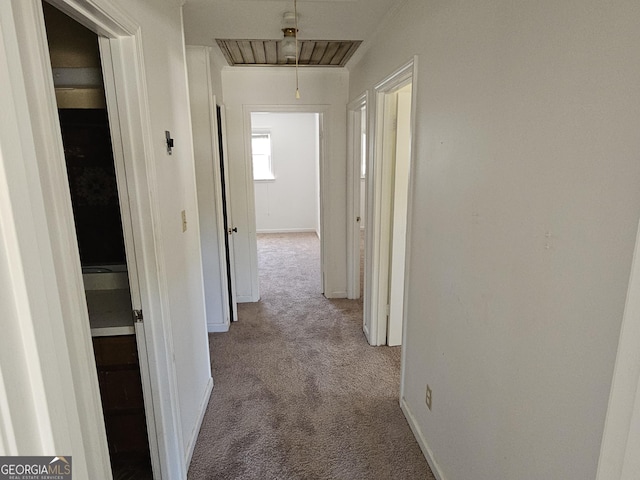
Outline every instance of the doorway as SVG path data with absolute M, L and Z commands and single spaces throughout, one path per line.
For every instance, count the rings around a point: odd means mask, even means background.
M 413 89 L 415 58 L 375 86 L 374 137 L 370 143 L 373 154 L 370 159 L 367 180 L 367 215 L 366 230 L 367 234 L 366 265 L 372 267 L 367 272 L 366 281 L 363 329 L 370 345 L 401 345 L 404 327 L 404 287 L 406 275 L 407 242 L 410 212 L 411 186 L 412 130 L 415 95 Z
M 368 158 L 368 132 L 367 109 L 368 95 L 366 92 L 348 105 L 348 150 L 347 154 L 349 165 L 347 172 L 347 246 L 347 299 L 363 299 L 366 291 L 365 284 L 365 247 L 367 243 L 366 235 L 367 189 L 366 179 Z
M 323 128 L 324 108 L 311 106 L 301 106 L 245 107 L 246 121 L 246 150 L 249 154 L 247 171 L 251 187 L 248 191 L 250 198 L 250 216 L 255 222 L 251 259 L 253 280 L 257 294 L 253 301 L 259 299 L 258 241 L 260 236 L 312 235 L 319 239 L 320 275 L 318 293 L 324 293 L 323 269 L 324 247 L 322 231 L 322 181 L 324 142 Z
M 90 326 L 112 474 L 115 479 L 126 478 L 152 479 L 157 456 L 154 417 L 146 410 L 151 403 L 148 385 L 143 386 L 143 370 L 148 379 L 145 341 L 136 322 L 141 319 L 140 292 L 131 228 L 131 217 L 123 164 L 119 165 L 114 154 L 118 144 L 111 137 L 116 130 L 111 123 L 108 112 L 98 35 L 51 5 L 43 2 L 43 8 L 69 187 Z

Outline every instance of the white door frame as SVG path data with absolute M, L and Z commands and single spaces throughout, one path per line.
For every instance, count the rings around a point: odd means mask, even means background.
M 347 171 L 347 299 L 359 299 L 361 289 L 360 280 L 360 237 L 361 221 L 358 220 L 361 212 L 361 171 L 362 147 L 361 136 L 363 124 L 362 119 L 362 110 L 367 108 L 368 102 L 368 92 L 365 92 L 348 104 L 347 109 L 348 116 L 347 121 L 347 160 L 348 164 Z M 368 134 L 368 129 L 365 121 L 364 127 Z M 365 215 L 367 210 L 365 200 Z M 365 155 L 369 153 L 365 151 Z
M 640 227 L 637 233 L 634 253 L 615 366 L 606 418 L 596 480 L 636 480 L 640 472 L 640 458 L 637 453 L 640 446 Z
M 365 270 L 371 272 L 371 294 L 365 297 L 365 326 L 368 322 L 368 340 L 371 345 L 377 346 L 386 344 L 387 328 L 388 304 L 391 209 L 389 194 L 389 186 L 391 179 L 388 171 L 390 167 L 383 162 L 384 154 L 384 144 L 382 136 L 384 129 L 383 123 L 384 118 L 385 96 L 389 93 L 396 91 L 409 83 L 413 83 L 411 107 L 411 131 L 415 131 L 416 99 L 417 57 L 413 57 L 410 61 L 400 67 L 374 87 L 375 98 L 371 110 L 370 118 L 372 123 L 369 144 L 370 152 L 366 181 L 367 187 L 367 207 L 366 234 L 369 245 L 365 252 Z M 410 236 L 412 192 L 413 181 L 410 180 L 408 203 L 407 240 Z M 415 139 L 412 135 L 410 177 L 415 167 Z M 408 276 L 409 266 L 409 242 L 407 242 L 405 262 L 405 281 Z M 403 318 L 403 342 L 406 323 Z
M 326 244 L 324 232 L 325 224 L 325 216 L 324 199 L 327 198 L 325 191 L 327 183 L 325 179 L 327 170 L 325 163 L 325 157 L 326 145 L 330 145 L 329 137 L 329 129 L 324 128 L 324 124 L 331 124 L 329 105 L 243 105 L 244 121 L 245 169 L 246 174 L 245 181 L 247 196 L 247 202 L 249 233 L 251 284 L 251 301 L 258 301 L 260 297 L 259 291 L 256 223 L 254 182 L 253 177 L 253 165 L 251 151 L 252 113 L 316 113 L 320 115 L 319 130 L 319 166 L 320 196 L 319 200 L 320 212 L 320 245 L 321 279 L 322 292 L 326 294 L 325 271 L 324 260 L 326 256 L 325 252 Z
M 128 196 L 130 200 L 141 304 L 145 316 L 144 335 L 147 358 L 142 358 L 141 374 L 149 376 L 143 382 L 150 386 L 152 409 L 155 420 L 152 431 L 162 432 L 149 447 L 158 451 L 153 453 L 156 479 L 185 479 L 187 469 L 179 415 L 176 377 L 172 359 L 171 328 L 168 317 L 168 293 L 160 272 L 159 259 L 163 244 L 157 230 L 160 213 L 157 209 L 153 155 L 140 29 L 136 23 L 111 2 L 94 0 L 49 0 L 52 4 L 99 35 L 108 38 L 121 139 L 121 149 L 126 167 Z M 17 50 L 24 79 L 24 88 L 33 135 L 28 139 L 34 143 L 35 156 L 34 162 L 38 170 L 44 206 L 61 307 L 63 311 L 63 324 L 74 394 L 77 399 L 79 424 L 73 441 L 78 447 L 73 451 L 84 452 L 90 478 L 111 478 L 95 363 L 92 354 L 90 330 L 74 227 L 72 211 L 41 3 L 37 0 L 11 0 L 18 41 Z
M 406 259 L 408 194 L 411 152 L 411 91 L 406 91 L 407 86 L 411 90 L 411 82 L 405 87 L 385 96 L 387 100 L 393 97 L 394 139 L 394 146 L 392 172 L 392 187 L 390 236 L 391 240 L 390 250 L 389 281 L 389 306 L 387 326 L 387 346 L 397 346 L 402 344 L 404 308 L 405 300 L 404 295 L 406 283 L 405 276 Z

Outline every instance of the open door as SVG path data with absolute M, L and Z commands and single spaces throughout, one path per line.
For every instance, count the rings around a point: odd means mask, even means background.
M 408 201 L 409 177 L 411 150 L 411 132 L 410 128 L 411 112 L 411 83 L 394 94 L 396 107 L 395 118 L 395 149 L 393 161 L 393 202 L 391 222 L 391 248 L 389 298 L 389 312 L 387 338 L 387 345 L 392 346 L 402 345 L 402 331 L 404 311 L 405 267 Z
M 232 225 L 232 220 L 230 207 L 229 182 L 226 154 L 226 137 L 224 117 L 224 110 L 218 105 L 216 105 L 216 118 L 218 141 L 220 173 L 223 221 L 225 236 L 225 258 L 230 315 L 231 321 L 237 321 L 237 307 L 235 275 L 235 262 L 233 244 L 233 234 L 237 232 L 237 228 Z
M 412 107 L 415 96 L 412 92 L 415 58 L 376 86 L 375 107 L 375 132 L 371 144 L 373 151 L 371 167 L 367 173 L 367 221 L 366 226 L 368 245 L 365 254 L 371 270 L 365 293 L 365 309 L 364 329 L 370 345 L 398 345 L 402 344 L 404 308 L 404 285 L 407 267 L 406 241 L 409 227 L 411 187 L 411 126 L 414 118 Z

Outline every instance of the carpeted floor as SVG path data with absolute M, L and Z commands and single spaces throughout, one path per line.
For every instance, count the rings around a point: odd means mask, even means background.
M 320 293 L 319 242 L 314 233 L 258 236 L 261 300 L 255 304 L 239 304 L 239 321 L 226 333 L 210 335 L 214 388 L 195 449 L 188 476 L 190 480 L 219 479 L 301 480 L 314 479 L 434 479 L 398 405 L 400 347 L 369 347 L 362 332 L 362 307 L 359 301 L 325 299 Z

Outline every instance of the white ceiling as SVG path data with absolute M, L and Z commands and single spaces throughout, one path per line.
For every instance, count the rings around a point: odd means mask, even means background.
M 286 11 L 293 11 L 293 0 L 187 0 L 183 10 L 184 16 L 185 39 L 188 45 L 208 45 L 218 49 L 215 39 L 282 39 L 282 16 Z M 365 44 L 359 50 L 366 48 L 366 44 L 399 8 L 407 0 L 298 0 L 299 30 L 299 38 L 313 40 L 364 40 Z M 363 52 L 357 51 L 350 64 L 357 60 Z

